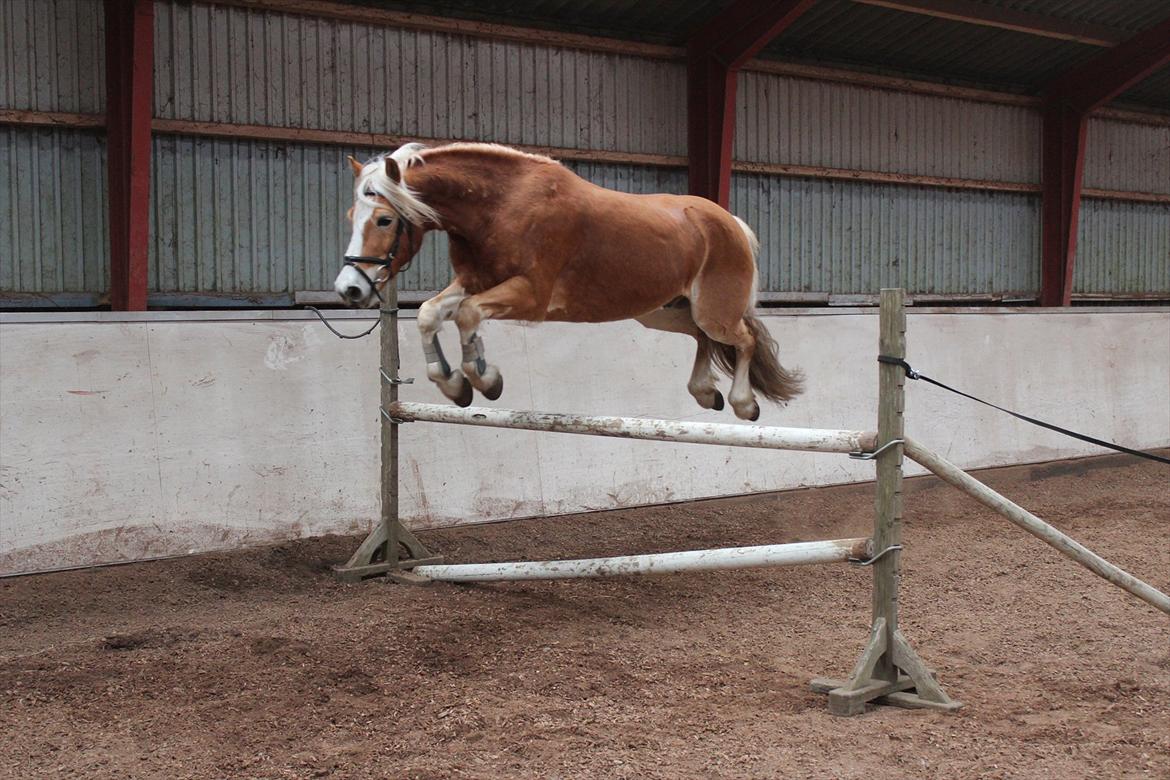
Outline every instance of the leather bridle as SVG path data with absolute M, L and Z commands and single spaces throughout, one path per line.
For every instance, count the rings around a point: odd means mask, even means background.
M 379 301 L 384 302 L 377 286 L 388 281 L 396 274 L 390 270 L 395 258 L 404 232 L 408 234 L 413 246 L 413 225 L 398 214 L 396 218 L 395 234 L 390 247 L 384 257 L 364 256 L 344 256 L 344 265 L 353 268 L 364 278 Z M 386 269 L 386 275 L 382 278 L 380 273 L 377 281 L 371 278 L 358 264 L 376 265 Z M 408 269 L 413 258 L 398 269 L 399 273 Z

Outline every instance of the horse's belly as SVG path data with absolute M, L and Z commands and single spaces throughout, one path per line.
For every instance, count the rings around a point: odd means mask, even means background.
M 660 308 L 677 298 L 687 294 L 686 280 L 672 280 L 664 284 L 662 279 L 652 283 L 630 283 L 630 280 L 615 279 L 608 285 L 556 284 L 550 297 L 545 319 L 549 321 L 576 322 L 608 322 L 635 318 Z

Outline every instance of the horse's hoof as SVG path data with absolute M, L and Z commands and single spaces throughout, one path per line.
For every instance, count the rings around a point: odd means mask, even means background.
M 473 398 L 473 387 L 470 381 L 464 375 L 462 378 L 462 384 L 458 395 L 452 399 L 459 407 L 467 407 L 471 405 Z
M 504 384 L 502 374 L 499 374 L 496 380 L 487 390 L 483 391 L 484 397 L 492 401 L 496 400 L 501 396 Z
M 725 407 L 725 402 L 724 397 L 720 391 L 716 390 L 715 389 L 712 403 L 710 408 L 715 411 L 722 411 Z
M 749 404 L 740 406 L 734 406 L 734 412 L 738 418 L 754 422 L 758 420 L 760 416 L 760 407 L 758 403 L 754 401 Z

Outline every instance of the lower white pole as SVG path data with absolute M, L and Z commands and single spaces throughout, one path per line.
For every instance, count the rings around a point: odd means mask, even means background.
M 474 582 L 561 579 L 721 570 L 842 562 L 852 559 L 867 559 L 870 554 L 869 540 L 862 538 L 729 548 L 584 559 L 468 564 L 423 565 L 413 568 L 413 573 L 432 580 L 456 582 Z

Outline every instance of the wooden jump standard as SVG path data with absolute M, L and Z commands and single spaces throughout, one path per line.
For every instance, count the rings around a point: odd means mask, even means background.
M 863 562 L 873 568 L 871 635 L 848 680 L 815 679 L 812 688 L 828 695 L 830 713 L 849 716 L 863 712 L 867 702 L 951 711 L 962 705 L 948 697 L 899 629 L 897 589 L 900 569 L 903 453 L 950 483 L 1101 576 L 1170 615 L 1170 597 L 1105 560 L 904 435 L 904 372 L 899 365 L 879 363 L 879 408 L 877 433 L 557 414 L 398 402 L 397 290 L 389 288 L 381 310 L 382 381 L 382 520 L 336 575 L 347 582 L 381 574 L 394 581 L 420 583 L 434 580 L 471 582 L 577 578 L 839 562 Z M 691 443 L 865 455 L 877 464 L 874 532 L 871 539 L 849 539 L 590 559 L 446 565 L 401 524 L 398 514 L 398 426 L 403 423 L 419 421 Z M 882 290 L 879 347 L 881 354 L 905 359 L 904 293 L 899 288 Z

